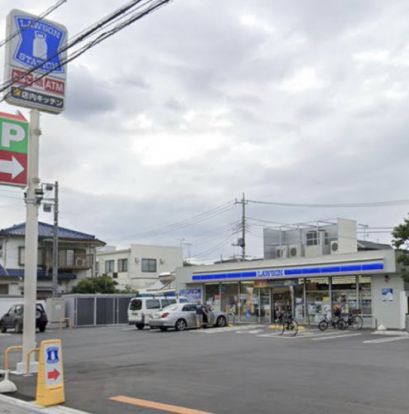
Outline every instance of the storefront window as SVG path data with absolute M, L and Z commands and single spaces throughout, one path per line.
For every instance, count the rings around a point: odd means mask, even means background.
M 337 308 L 341 310 L 341 314 L 348 314 L 349 312 L 358 311 L 359 306 L 358 305 L 356 291 L 356 276 L 352 276 L 348 277 L 332 277 L 332 299 L 333 311 Z
M 214 284 L 210 285 L 205 285 L 205 303 L 209 305 L 215 310 L 219 311 L 221 310 L 220 291 L 220 285 L 218 284 Z
M 329 282 L 328 278 L 306 278 L 307 300 L 307 305 L 308 319 L 310 324 L 315 324 L 319 323 L 323 316 L 330 313 L 331 306 L 330 302 L 329 289 Z
M 238 315 L 238 308 L 239 300 L 238 302 L 239 288 L 239 283 L 221 283 L 221 310 L 227 313 L 233 313 L 234 315 Z
M 271 289 L 267 288 L 259 288 L 260 300 L 260 310 L 259 308 L 260 316 L 260 322 L 263 323 L 270 323 L 272 319 L 271 318 L 271 312 L 270 295 Z
M 300 322 L 305 322 L 304 305 L 304 281 L 305 280 L 301 279 L 298 281 L 298 285 L 293 286 L 294 302 L 294 315 L 297 321 Z
M 372 316 L 372 310 L 371 287 L 371 277 L 359 276 L 359 306 L 362 316 Z
M 240 299 L 239 303 L 240 313 L 240 320 L 247 322 L 257 322 L 259 314 L 259 289 L 254 288 L 254 282 L 241 282 L 240 285 Z

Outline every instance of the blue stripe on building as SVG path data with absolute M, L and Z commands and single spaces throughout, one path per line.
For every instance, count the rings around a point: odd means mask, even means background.
M 384 270 L 384 262 L 372 262 L 370 263 L 333 266 L 329 266 L 298 268 L 268 269 L 263 269 L 255 271 L 250 271 L 227 273 L 216 273 L 192 276 L 192 281 L 208 281 L 215 280 L 219 281 L 223 280 L 238 279 L 271 278 L 295 277 L 315 276 L 326 275 L 326 276 L 350 273 L 364 273 Z

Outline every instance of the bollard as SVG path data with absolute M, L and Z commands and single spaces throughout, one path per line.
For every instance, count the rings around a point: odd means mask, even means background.
M 13 351 L 22 350 L 23 347 L 20 345 L 16 345 L 18 346 L 11 346 L 7 348 L 6 348 L 4 356 L 4 378 L 0 383 L 0 393 L 11 393 L 17 391 L 17 387 L 16 386 L 13 382 L 9 380 L 9 353 Z

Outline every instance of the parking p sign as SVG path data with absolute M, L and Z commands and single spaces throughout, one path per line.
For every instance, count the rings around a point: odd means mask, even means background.
M 6 44 L 6 60 L 5 81 L 14 81 L 6 93 L 6 101 L 11 104 L 54 113 L 61 113 L 64 109 L 66 74 L 66 65 L 64 65 L 67 54 L 64 50 L 67 40 L 67 29 L 59 24 L 19 10 L 12 10 L 7 19 L 7 38 L 11 40 Z

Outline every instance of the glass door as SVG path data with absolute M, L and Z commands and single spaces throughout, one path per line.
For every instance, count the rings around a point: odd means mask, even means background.
M 284 287 L 280 288 L 273 288 L 273 304 L 274 302 L 273 318 L 274 322 L 279 322 L 280 316 L 284 313 L 292 313 L 292 300 L 291 293 L 289 287 Z
M 271 307 L 271 288 L 261 288 L 259 289 L 260 299 L 260 313 L 259 317 L 260 319 L 260 323 L 269 324 L 272 322 Z

